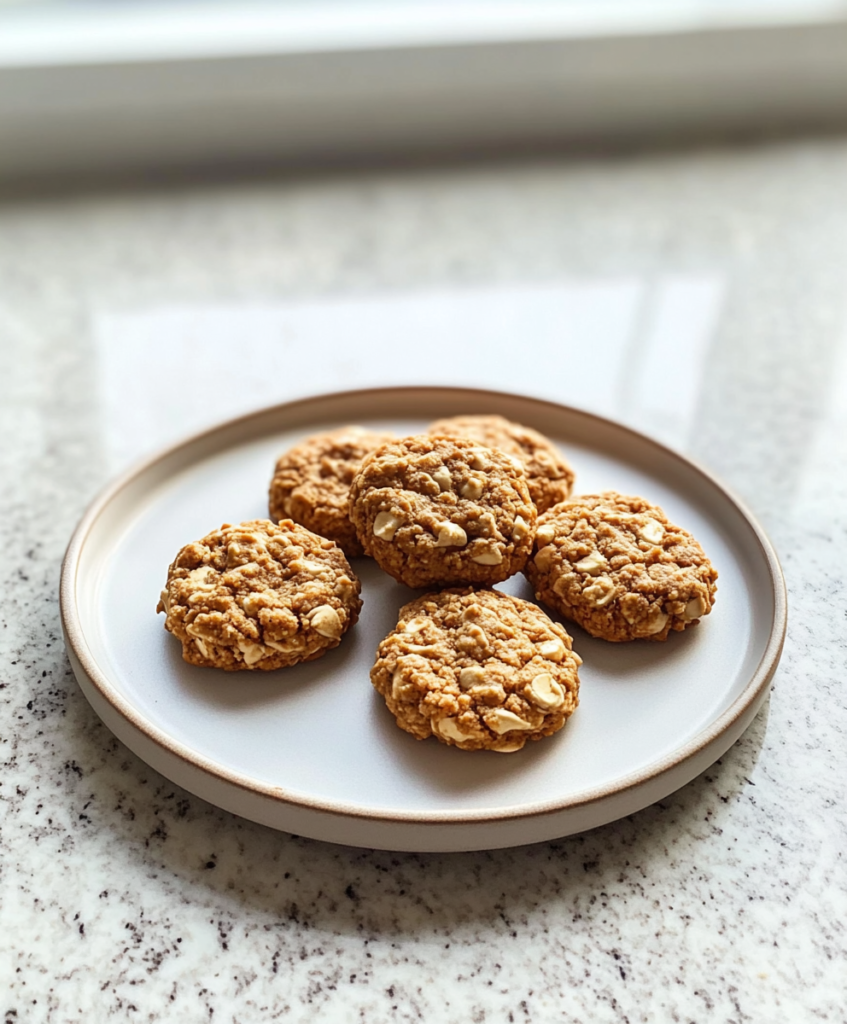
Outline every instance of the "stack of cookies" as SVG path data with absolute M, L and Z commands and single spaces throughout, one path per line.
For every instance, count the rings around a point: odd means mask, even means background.
M 596 637 L 615 642 L 639 639 L 666 640 L 671 630 L 684 630 L 712 610 L 717 575 L 696 540 L 644 499 L 611 492 L 572 498 L 574 472 L 553 444 L 538 432 L 493 415 L 438 420 L 426 433 L 400 439 L 354 426 L 309 438 L 279 458 L 270 488 L 270 519 L 228 525 L 183 548 L 173 562 L 157 609 L 166 613 L 165 627 L 181 640 L 186 662 L 232 670 L 271 670 L 315 658 L 338 645 L 361 611 L 361 587 L 347 557 L 369 556 L 398 583 L 428 591 L 402 608 L 396 628 L 379 645 L 370 678 L 400 727 L 420 740 L 431 736 L 459 749 L 514 752 L 561 729 L 578 704 L 580 658 L 567 631 L 536 605 L 492 589 L 516 573 L 525 572 L 539 601 Z

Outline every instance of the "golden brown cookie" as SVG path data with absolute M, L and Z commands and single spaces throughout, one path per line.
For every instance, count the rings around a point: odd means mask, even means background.
M 505 753 L 520 750 L 528 740 L 539 740 L 558 731 L 578 705 L 578 666 L 582 663 L 567 632 L 533 604 L 493 590 L 456 589 L 421 596 L 401 609 L 397 628 L 380 643 L 370 679 L 396 719 L 398 726 L 421 740 L 433 735 L 443 743 L 467 750 L 492 750 Z
M 466 439 L 437 438 L 421 435 L 386 444 L 365 458 L 350 490 L 350 516 L 365 552 L 395 579 L 411 587 L 465 583 L 494 584 L 521 570 L 530 552 L 537 513 L 529 495 L 524 467 L 516 458 Z
M 670 523 L 662 509 L 642 499 L 611 492 L 579 497 L 558 505 L 539 518 L 533 555 L 524 570 L 538 599 L 584 628 L 591 635 L 614 642 L 636 639 L 666 640 L 671 630 L 683 630 L 711 611 L 715 598 L 717 574 L 698 542 L 687 531 Z
M 428 427 L 428 434 L 455 437 L 466 437 L 520 458 L 526 467 L 530 494 L 539 514 L 568 497 L 573 487 L 574 472 L 557 448 L 545 437 L 535 430 L 510 421 L 499 415 L 467 415 L 437 420 Z
M 349 426 L 338 430 L 309 437 L 282 455 L 277 462 L 269 493 L 269 513 L 274 522 L 288 517 L 313 532 L 336 542 L 348 557 L 360 556 L 363 552 L 348 514 L 348 497 L 350 485 L 364 458 L 368 453 L 393 438 L 391 434 L 370 432 L 361 427 Z
M 344 633 L 356 622 L 361 606 L 359 582 L 339 547 L 287 519 L 276 525 L 267 520 L 252 520 L 233 527 L 229 524 L 182 548 L 169 568 L 166 585 L 156 610 L 166 614 L 165 628 L 182 642 L 184 660 L 192 664 L 229 670 L 271 670 L 314 659 L 338 645 Z

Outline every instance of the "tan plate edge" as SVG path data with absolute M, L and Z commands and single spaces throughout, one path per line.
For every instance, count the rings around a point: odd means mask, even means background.
M 700 755 L 763 697 L 780 661 L 787 627 L 787 592 L 779 560 L 762 526 L 746 506 L 731 490 L 697 462 L 641 432 L 603 416 L 547 400 L 506 392 L 438 386 L 400 386 L 326 393 L 266 407 L 193 434 L 137 462 L 106 487 L 89 504 L 71 538 L 62 563 L 60 587 L 60 613 L 65 636 L 86 675 L 104 699 L 148 739 L 191 766 L 246 791 L 307 810 L 368 820 L 399 823 L 465 824 L 527 819 L 558 813 L 597 802 L 641 786 Z M 732 503 L 754 532 L 769 568 L 774 600 L 773 620 L 766 649 L 746 689 L 717 720 L 673 753 L 605 787 L 597 787 L 572 799 L 525 805 L 512 810 L 441 811 L 423 813 L 371 811 L 343 803 L 308 799 L 279 787 L 263 785 L 230 770 L 176 742 L 152 724 L 114 690 L 89 651 L 77 613 L 75 597 L 78 562 L 89 532 L 108 503 L 141 473 L 183 448 L 281 410 L 304 410 L 319 403 L 413 394 L 423 397 L 428 392 L 495 401 L 516 399 L 594 420 L 613 429 L 621 430 L 694 469 Z

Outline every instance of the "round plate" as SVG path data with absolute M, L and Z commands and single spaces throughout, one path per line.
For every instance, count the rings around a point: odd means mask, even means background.
M 763 701 L 781 652 L 786 622 L 785 588 L 777 558 L 763 531 L 721 484 L 682 456 L 619 424 L 577 410 L 516 395 L 461 389 L 415 387 L 339 393 L 281 405 L 232 421 L 178 444 L 125 474 L 93 503 L 77 528 L 66 553 L 61 582 L 62 617 L 71 664 L 87 698 L 108 727 L 151 766 L 186 789 L 227 810 L 285 831 L 355 846 L 420 851 L 472 850 L 530 843 L 578 832 L 634 812 L 675 790 L 709 766 L 741 735 Z M 697 626 L 660 643 L 606 644 L 565 623 L 582 658 L 580 706 L 562 731 L 513 755 L 462 752 L 431 739 L 420 743 L 400 730 L 368 680 L 378 642 L 393 628 L 399 607 L 417 595 L 384 575 L 368 558 L 353 562 L 363 584 L 364 608 L 359 623 L 338 648 L 317 661 L 279 671 L 230 674 L 190 666 L 154 611 L 169 564 L 181 546 L 228 522 L 267 517 L 267 488 L 276 456 L 306 435 L 351 422 L 411 435 L 439 416 L 494 412 L 538 429 L 563 447 L 577 474 L 577 493 L 611 489 L 645 496 L 697 537 L 720 573 L 716 609 Z M 501 588 L 531 600 L 529 584 L 519 575 Z

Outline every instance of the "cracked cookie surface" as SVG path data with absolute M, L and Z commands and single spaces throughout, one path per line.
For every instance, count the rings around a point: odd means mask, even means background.
M 582 496 L 560 504 L 539 518 L 533 553 L 524 570 L 539 600 L 577 623 L 593 636 L 612 641 L 639 639 L 666 640 L 671 630 L 682 631 L 710 612 L 715 600 L 717 573 L 693 535 L 670 522 L 662 509 L 640 498 L 607 491 L 598 495 Z
M 529 494 L 524 467 L 516 458 L 466 439 L 437 438 L 422 434 L 386 444 L 366 457 L 350 489 L 350 515 L 363 548 L 392 578 L 411 587 L 464 583 L 491 584 L 504 580 L 522 569 L 531 549 L 537 513 Z
M 267 520 L 252 520 L 234 526 L 229 524 L 182 548 L 168 570 L 167 582 L 156 610 L 166 614 L 165 628 L 181 641 L 184 660 L 194 665 L 232 670 L 271 670 L 314 659 L 339 644 L 344 633 L 356 622 L 361 607 L 360 584 L 339 546 L 286 519 L 277 525 Z
M 277 461 L 269 492 L 269 513 L 274 522 L 287 518 L 338 544 L 349 558 L 364 554 L 348 515 L 348 497 L 351 481 L 367 454 L 394 437 L 390 434 L 372 432 L 357 426 L 348 427 L 308 437 L 282 455 Z
M 572 641 L 565 629 L 532 603 L 493 590 L 456 588 L 422 596 L 401 608 L 397 628 L 380 643 L 370 679 L 401 727 L 420 740 L 434 735 L 440 742 L 467 750 L 518 751 L 529 740 L 539 740 L 560 730 L 578 704 L 580 658 L 572 649 Z
M 573 487 L 574 473 L 567 461 L 553 444 L 538 431 L 513 422 L 499 415 L 466 415 L 437 420 L 428 427 L 428 433 L 435 436 L 466 437 L 491 447 L 497 448 L 521 459 L 526 467 L 530 495 L 539 513 L 568 498 Z

